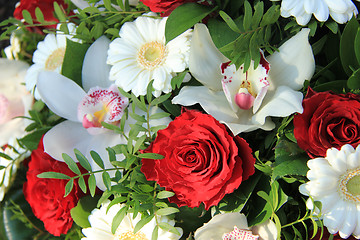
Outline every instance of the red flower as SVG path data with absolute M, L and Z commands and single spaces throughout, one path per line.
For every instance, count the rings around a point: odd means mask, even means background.
M 336 94 L 328 92 L 323 92 L 317 93 L 310 88 L 303 102 L 304 112 L 295 116 L 294 119 L 294 134 L 300 148 L 306 151 L 310 157 L 325 156 L 328 148 L 334 147 L 340 149 L 342 145 L 349 144 L 355 147 L 360 143 L 360 136 L 359 132 L 360 128 L 360 96 L 352 93 L 344 94 Z
M 188 2 L 195 2 L 198 0 L 142 0 L 140 1 L 144 3 L 143 4 L 149 7 L 152 12 L 162 13 L 161 14 L 161 16 L 164 17 L 170 15 L 171 12 L 178 6 Z
M 75 207 L 79 199 L 83 194 L 75 180 L 73 191 L 68 196 L 64 198 L 65 186 L 68 180 L 52 179 L 38 178 L 37 175 L 43 172 L 59 172 L 71 176 L 75 175 L 67 166 L 64 162 L 57 161 L 44 152 L 42 139 L 37 149 L 32 152 L 31 159 L 29 163 L 29 168 L 26 176 L 27 180 L 23 186 L 24 195 L 31 207 L 35 216 L 44 222 L 45 229 L 50 233 L 56 236 L 60 236 L 60 234 L 66 234 L 73 224 L 73 220 L 70 214 L 70 210 Z M 87 171 L 78 165 L 82 173 Z
M 64 0 L 20 0 L 20 3 L 16 8 L 14 12 L 14 17 L 17 19 L 22 20 L 23 18 L 22 11 L 25 10 L 29 11 L 32 17 L 32 19 L 36 19 L 35 10 L 38 6 L 42 12 L 44 16 L 44 20 L 47 21 L 53 21 L 58 22 L 58 20 L 55 16 L 54 9 L 54 2 L 56 2 L 66 10 L 67 6 L 64 2 Z M 56 28 L 56 25 L 50 25 L 49 28 Z M 36 28 L 32 30 L 34 30 L 40 33 L 39 29 Z M 36 23 L 36 21 L 33 22 Z
M 142 159 L 142 165 L 141 170 L 145 175 L 148 180 L 157 181 L 159 185 L 167 190 L 175 192 L 175 196 L 169 199 L 180 207 L 186 205 L 190 207 L 198 207 L 203 201 L 206 209 L 214 205 L 218 204 L 225 194 L 231 193 L 238 188 L 241 182 L 249 178 L 254 172 L 254 166 L 255 160 L 252 155 L 252 151 L 246 141 L 238 136 L 234 137 L 226 128 L 210 115 L 205 114 L 192 110 L 187 110 L 169 124 L 167 128 L 163 130 L 159 130 L 156 138 L 147 149 L 142 152 L 147 153 L 155 153 L 163 155 L 165 158 L 160 160 Z

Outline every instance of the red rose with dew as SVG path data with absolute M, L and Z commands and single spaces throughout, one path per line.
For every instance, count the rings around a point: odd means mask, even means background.
M 294 134 L 300 148 L 306 151 L 311 158 L 318 157 L 325 157 L 327 149 L 333 147 L 340 149 L 343 145 L 348 144 L 352 145 L 354 148 L 359 145 L 360 141 L 360 96 L 352 93 L 342 94 L 337 94 L 329 92 L 316 92 L 309 88 L 308 92 L 303 102 L 303 106 L 304 110 L 302 114 L 297 114 L 294 118 Z
M 70 210 L 77 205 L 79 198 L 84 195 L 75 180 L 73 189 L 68 196 L 64 197 L 65 190 L 65 186 L 68 180 L 56 179 L 38 178 L 37 175 L 44 172 L 59 172 L 71 176 L 75 175 L 64 162 L 57 161 L 44 152 L 42 139 L 37 149 L 32 152 L 30 161 L 28 165 L 29 168 L 26 176 L 27 180 L 24 185 L 23 188 L 25 198 L 30 205 L 35 216 L 44 222 L 45 229 L 50 233 L 56 236 L 60 236 L 62 234 L 66 234 L 73 224 L 73 220 L 70 214 Z M 86 173 L 85 169 L 78 165 L 81 172 Z
M 54 2 L 56 2 L 65 9 L 67 8 L 67 4 L 65 4 L 64 0 L 20 0 L 20 2 L 15 9 L 14 13 L 14 17 L 17 19 L 22 20 L 23 18 L 22 11 L 25 10 L 29 11 L 34 22 L 35 23 L 39 23 L 34 19 L 36 19 L 35 10 L 38 6 L 39 7 L 44 16 L 44 20 L 47 21 L 53 21 L 58 22 L 58 20 L 55 16 L 54 7 Z M 39 33 L 41 33 L 42 27 L 36 27 L 29 29 L 35 31 Z M 52 28 L 56 28 L 56 24 L 47 26 L 45 27 Z
M 173 191 L 176 194 L 168 200 L 175 203 L 179 206 L 197 207 L 203 202 L 207 211 L 212 205 L 217 205 L 226 194 L 231 193 L 238 188 L 241 183 L 254 173 L 254 168 L 255 160 L 252 155 L 252 151 L 247 142 L 238 136 L 234 136 L 226 127 L 210 115 L 201 113 L 194 110 L 187 110 L 168 125 L 167 129 L 159 130 L 156 138 L 151 144 L 143 153 L 155 153 L 163 155 L 164 159 L 159 160 L 147 159 L 142 159 L 142 165 L 141 170 L 149 181 L 157 181 L 159 185 L 169 191 Z
M 204 5 L 209 5 L 213 4 L 213 0 L 179 0 L 141 0 L 141 2 L 145 5 L 149 7 L 152 12 L 161 13 L 161 16 L 164 17 L 169 16 L 174 9 L 181 5 L 185 3 L 193 2 L 197 2 Z

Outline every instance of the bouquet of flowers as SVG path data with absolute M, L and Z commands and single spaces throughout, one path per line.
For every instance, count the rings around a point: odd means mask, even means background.
M 356 0 L 136 0 L 19 0 L 12 17 L 1 22 L 1 40 L 10 39 L 10 45 L 3 50 L 0 65 L 0 239 L 83 239 L 161 240 L 174 239 L 216 240 L 285 239 L 360 239 L 360 46 L 360 25 L 357 16 L 360 3 Z

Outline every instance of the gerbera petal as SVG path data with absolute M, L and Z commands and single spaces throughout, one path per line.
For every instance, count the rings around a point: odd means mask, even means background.
M 221 82 L 222 76 L 220 67 L 221 63 L 230 61 L 216 48 L 213 42 L 210 35 L 206 25 L 202 24 L 196 24 L 194 28 L 193 36 L 191 40 L 190 54 L 189 59 L 189 69 L 192 75 L 200 82 L 209 88 L 216 91 L 222 89 Z
M 345 202 L 347 208 L 346 211 L 345 219 L 339 232 L 340 237 L 344 239 L 348 238 L 354 231 L 357 224 L 357 220 L 356 217 L 357 215 L 356 206 L 351 203 L 349 203 Z
M 303 29 L 298 33 L 287 41 L 279 48 L 279 52 L 276 52 L 267 58 L 270 64 L 271 68 L 269 72 L 270 80 L 270 87 L 287 86 L 295 90 L 301 89 L 305 80 L 310 80 L 314 72 L 315 68 L 315 63 L 313 54 L 312 49 L 308 41 L 308 35 L 311 29 Z
M 63 162 L 62 154 L 66 153 L 76 161 L 76 158 L 74 152 L 75 147 L 81 152 L 85 154 L 90 141 L 91 137 L 85 128 L 83 128 L 82 124 L 78 122 L 68 121 L 64 121 L 55 126 L 46 133 L 43 140 L 44 144 L 44 148 L 45 152 L 55 159 Z
M 82 83 L 83 87 L 86 92 L 91 88 L 96 86 L 100 87 L 105 88 L 109 87 L 112 83 L 109 79 L 109 74 L 111 66 L 106 63 L 107 56 L 107 52 L 109 48 L 110 41 L 107 37 L 103 36 L 99 38 L 90 46 L 85 55 L 82 71 Z
M 345 219 L 345 215 L 347 214 L 346 209 L 346 204 L 345 202 L 341 200 L 342 201 L 338 201 L 333 207 L 324 217 L 324 224 L 328 229 L 330 233 L 334 234 L 340 230 L 338 229 L 342 226 L 341 225 Z
M 57 73 L 51 72 L 41 72 L 38 79 L 37 88 L 43 100 L 46 104 L 53 112 L 62 117 L 75 122 L 78 121 L 77 114 L 78 108 L 78 104 L 86 94 L 83 89 L 79 86 L 73 81 Z

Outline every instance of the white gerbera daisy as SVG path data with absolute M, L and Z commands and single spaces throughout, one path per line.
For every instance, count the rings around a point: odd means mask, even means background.
M 311 181 L 301 185 L 299 190 L 302 194 L 310 196 L 315 201 L 320 201 L 322 205 L 321 214 L 323 218 L 323 222 L 331 234 L 339 233 L 340 237 L 347 239 L 352 233 L 358 240 L 360 237 L 360 152 L 360 144 L 355 150 L 351 145 L 347 144 L 339 150 L 334 148 L 328 149 L 325 158 L 316 158 L 308 161 L 308 166 L 310 169 L 307 174 L 307 178 Z M 314 205 L 309 199 L 306 206 L 310 209 L 314 209 Z
M 20 162 L 24 160 L 29 154 L 28 153 L 27 154 L 25 149 L 21 148 L 17 142 L 14 138 L 9 141 L 9 145 L 8 145 L 4 148 L 6 149 L 0 148 L 0 153 L 6 154 L 8 156 L 13 159 L 9 159 L 0 156 L 0 166 L 4 167 L 0 170 L 0 202 L 2 201 L 6 192 L 9 188 L 11 184 L 15 177 L 15 174 L 19 166 Z
M 345 23 L 351 19 L 354 15 L 356 16 L 358 12 L 357 8 L 351 0 L 288 0 L 282 0 L 281 7 L 281 16 L 286 17 L 295 16 L 296 20 L 299 25 L 306 25 L 310 19 L 313 14 L 317 20 L 321 22 L 327 21 L 329 15 L 337 22 L 341 24 Z M 274 1 L 279 1 L 277 0 L 271 0 Z
M 165 41 L 165 26 L 167 18 L 156 19 L 148 15 L 139 16 L 134 22 L 128 22 L 123 25 L 119 33 L 120 37 L 115 39 L 109 46 L 107 63 L 112 65 L 109 79 L 117 82 L 115 84 L 127 91 L 132 91 L 136 96 L 145 95 L 147 86 L 152 79 L 154 79 L 153 86 L 155 90 L 153 94 L 158 97 L 162 92 L 167 93 L 171 91 L 171 79 L 178 72 L 184 71 L 188 66 L 188 59 L 190 44 L 191 30 L 188 30 L 166 44 Z
M 39 72 L 44 71 L 51 71 L 61 73 L 62 65 L 65 53 L 66 47 L 66 38 L 76 42 L 82 41 L 73 37 L 76 32 L 76 26 L 72 23 L 68 23 L 69 34 L 64 34 L 60 32 L 53 34 L 47 34 L 44 40 L 38 43 L 37 48 L 33 55 L 33 59 L 34 64 L 29 68 L 25 78 L 26 88 L 33 93 L 37 100 L 41 99 L 41 98 L 36 88 L 37 81 Z M 60 29 L 60 24 L 58 24 L 56 29 Z
M 154 218 L 148 223 L 143 226 L 137 233 L 134 233 L 134 228 L 141 219 L 140 213 L 134 219 L 132 213 L 127 214 L 122 221 L 114 234 L 111 231 L 112 222 L 114 218 L 117 213 L 124 205 L 120 204 L 113 205 L 107 212 L 107 209 L 109 202 L 104 204 L 98 209 L 94 209 L 88 219 L 90 223 L 91 227 L 83 229 L 82 231 L 85 236 L 82 240 L 124 240 L 128 239 L 137 240 L 152 240 L 152 233 L 156 225 L 156 222 Z M 159 228 L 158 233 L 158 240 L 176 240 L 181 238 L 182 232 L 182 228 L 177 228 L 180 234 L 180 235 L 165 231 Z M 163 216 L 157 218 L 157 222 L 166 222 L 174 227 L 175 221 Z

